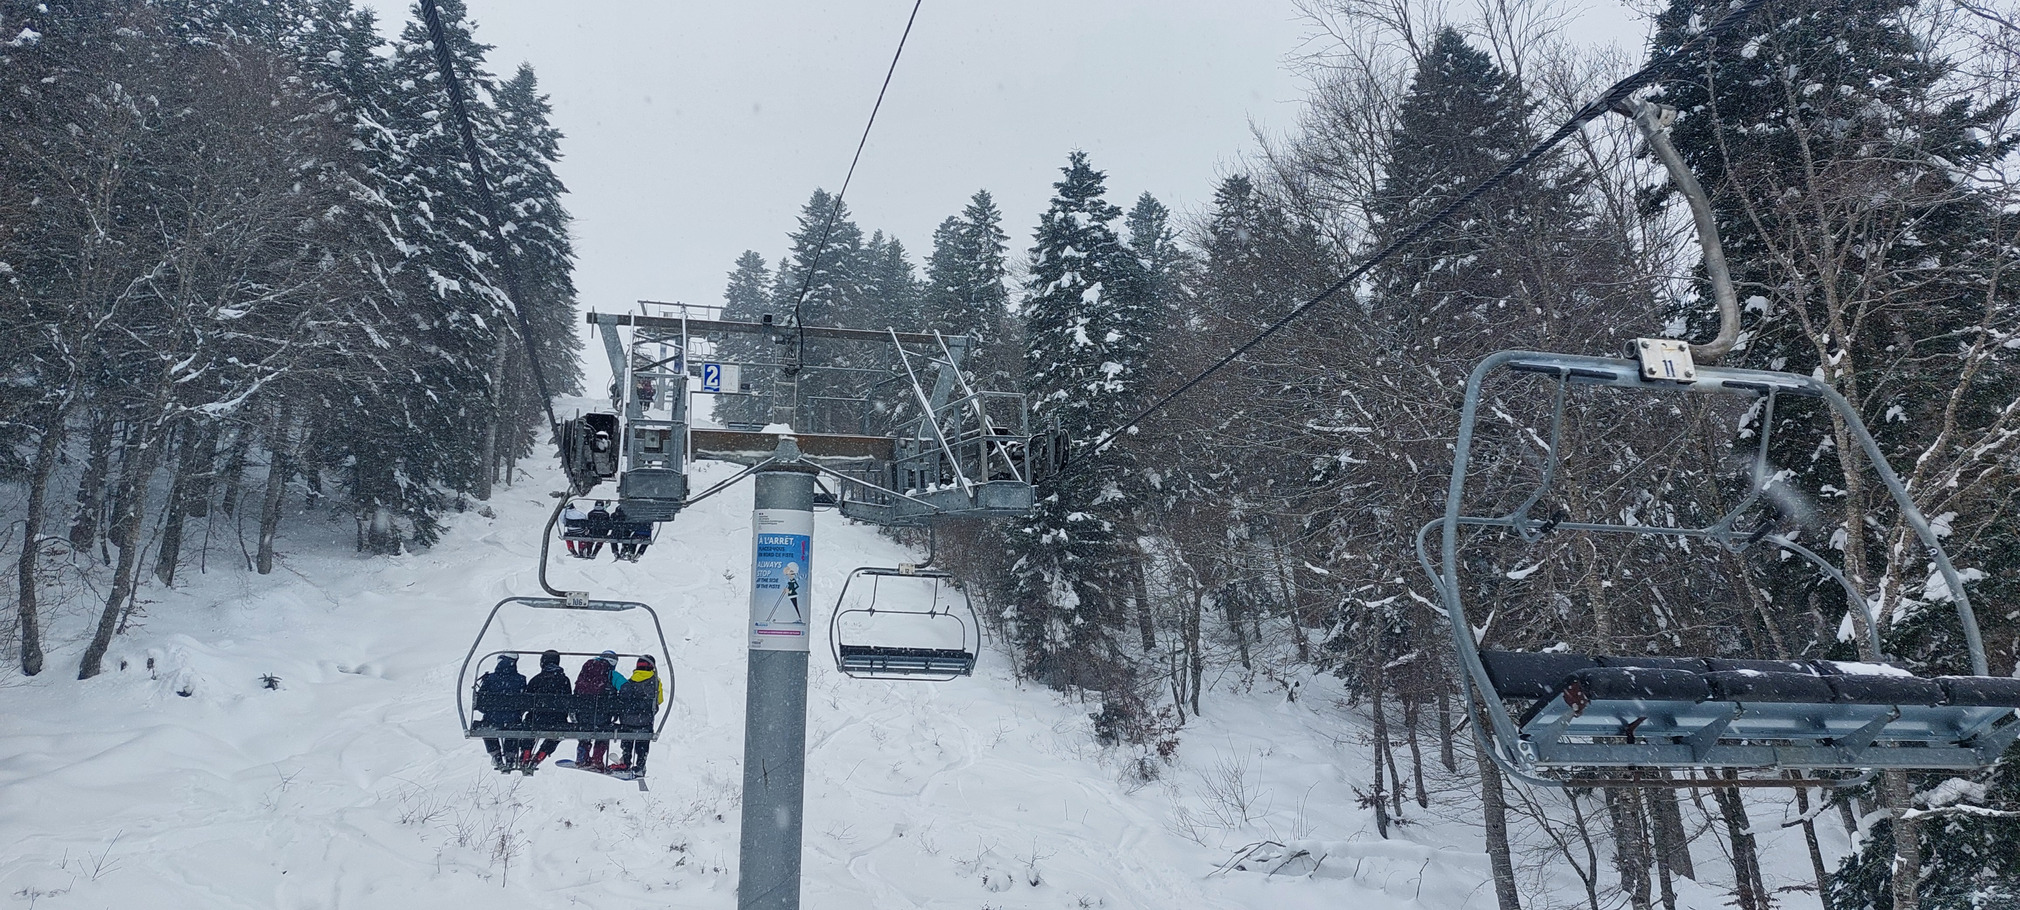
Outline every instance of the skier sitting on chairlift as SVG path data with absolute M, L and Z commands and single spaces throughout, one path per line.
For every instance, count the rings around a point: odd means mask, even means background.
M 630 522 L 621 503 L 612 508 L 606 536 L 611 540 L 611 548 L 615 559 L 622 560 L 630 560 Z
M 629 523 L 629 559 L 636 564 L 652 541 L 654 523 L 647 521 Z
M 606 650 L 599 656 L 585 661 L 576 678 L 573 693 L 578 696 L 598 696 L 612 694 L 615 690 L 612 680 L 616 658 L 614 651 Z M 578 767 L 602 771 L 607 755 L 609 739 L 578 739 L 576 762 Z M 578 724 L 609 721 L 608 717 L 589 717 L 577 716 L 574 721 Z
M 619 714 L 618 719 L 620 724 L 630 727 L 643 727 L 649 730 L 653 717 L 653 713 L 664 700 L 664 690 L 656 676 L 655 660 L 651 655 L 639 657 L 634 672 L 618 691 L 620 696 L 634 698 L 646 710 Z M 609 766 L 612 771 L 629 770 L 636 778 L 645 776 L 647 755 L 651 744 L 649 740 L 625 740 L 621 742 L 621 761 Z
M 640 378 L 636 385 L 636 396 L 645 408 L 650 408 L 654 401 L 656 391 L 655 386 L 650 378 Z
M 612 510 L 609 536 L 614 554 L 618 559 L 636 562 L 651 542 L 653 523 L 649 521 L 630 521 L 620 504 Z
M 546 650 L 540 657 L 541 669 L 525 686 L 524 691 L 528 694 L 568 696 L 572 691 L 568 676 L 561 668 L 560 655 L 556 650 Z M 529 775 L 560 746 L 560 739 L 549 739 L 539 745 L 537 750 L 531 748 L 534 739 L 520 741 L 529 747 L 520 754 L 521 772 Z M 550 728 L 568 722 L 568 711 L 543 710 L 526 712 L 525 721 L 530 729 Z
M 578 508 L 574 502 L 569 502 L 564 508 L 562 515 L 563 532 L 565 538 L 579 537 L 586 533 L 587 514 Z M 588 554 L 584 553 L 585 542 L 575 539 L 565 539 L 564 542 L 570 555 L 580 558 L 589 558 Z
M 501 655 L 493 671 L 486 673 L 479 677 L 476 688 L 476 695 L 514 695 L 523 693 L 527 684 L 526 678 L 517 669 L 514 655 Z M 514 739 L 503 740 L 486 736 L 483 743 L 493 760 L 495 770 L 506 772 L 517 766 L 519 753 L 530 745 L 530 741 Z M 487 712 L 478 719 L 484 722 L 506 727 L 520 723 L 522 712 Z
M 602 541 L 611 536 L 611 514 L 606 500 L 597 500 L 592 508 L 587 514 L 584 525 L 584 533 L 593 539 L 582 544 L 584 558 L 595 559 L 599 554 L 603 545 Z

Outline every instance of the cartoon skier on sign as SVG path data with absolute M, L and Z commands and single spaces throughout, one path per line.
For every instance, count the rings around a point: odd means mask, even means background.
M 784 584 L 779 600 L 775 601 L 771 613 L 765 618 L 767 623 L 775 621 L 780 605 L 789 602 L 796 613 L 794 622 L 805 623 L 805 618 L 800 606 L 798 577 L 799 567 L 797 563 L 789 562 L 784 567 Z

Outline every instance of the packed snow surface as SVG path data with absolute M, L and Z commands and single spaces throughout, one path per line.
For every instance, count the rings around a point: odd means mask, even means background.
M 748 483 L 682 513 L 639 564 L 573 561 L 555 547 L 553 577 L 560 586 L 655 604 L 664 623 L 675 702 L 670 727 L 652 752 L 648 791 L 599 775 L 549 767 L 530 778 L 493 772 L 479 742 L 462 738 L 456 709 L 457 670 L 494 601 L 532 593 L 551 476 L 503 489 L 486 508 L 457 515 L 440 546 L 394 559 L 351 555 L 349 519 L 315 512 L 293 518 L 283 566 L 269 577 L 248 574 L 218 553 L 180 589 L 145 593 L 146 618 L 115 642 L 102 677 L 76 682 L 77 644 L 56 647 L 42 677 L 0 681 L 0 891 L 9 906 L 192 908 L 496 907 L 733 907 L 738 846 L 750 505 Z M 1379 839 L 1355 789 L 1366 790 L 1367 749 L 1333 679 L 1222 681 L 1155 782 L 1130 775 L 1137 751 L 1097 747 L 1089 730 L 1093 703 L 1014 681 L 1002 654 L 990 650 L 975 678 L 941 684 L 854 681 L 838 675 L 817 642 L 812 668 L 803 901 L 811 908 L 1492 908 L 1487 861 L 1463 800 Z M 507 608 L 483 648 L 659 651 L 643 614 L 575 614 Z M 826 511 L 817 518 L 813 599 L 817 631 L 851 567 L 920 559 L 875 533 Z M 88 595 L 51 608 L 53 627 L 75 631 L 94 608 Z M 1686 905 L 1717 908 L 1722 894 L 1692 887 Z M 736 468 L 703 462 L 696 481 L 713 484 Z M 1555 870 L 1539 885 L 1576 888 Z

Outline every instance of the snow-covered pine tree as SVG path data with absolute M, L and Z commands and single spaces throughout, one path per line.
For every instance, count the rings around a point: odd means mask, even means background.
M 1149 321 L 1136 328 L 1137 333 L 1147 338 L 1155 336 L 1171 323 L 1172 318 L 1182 307 L 1194 263 L 1190 255 L 1178 244 L 1169 209 L 1148 192 L 1143 192 L 1124 219 L 1128 246 L 1139 262 L 1144 278 L 1143 292 L 1148 305 L 1142 309 L 1141 316 Z
M 500 172 L 492 176 L 493 189 L 509 223 L 507 231 L 525 299 L 517 301 L 532 334 L 549 387 L 556 394 L 578 393 L 581 388 L 580 354 L 583 334 L 577 330 L 573 276 L 574 255 L 569 235 L 570 216 L 560 200 L 566 190 L 552 168 L 559 159 L 562 134 L 550 124 L 551 107 L 530 65 L 524 63 L 500 86 L 496 101 L 501 125 Z M 511 462 L 531 452 L 537 439 L 545 439 L 546 414 L 514 323 L 507 332 L 502 417 L 497 426 L 500 439 L 492 469 L 509 478 Z
M 1580 193 L 1580 171 L 1546 155 L 1402 248 L 1373 271 L 1361 305 L 1342 300 L 1321 323 L 1332 338 L 1330 353 L 1311 347 L 1299 362 L 1331 366 L 1302 390 L 1318 415 L 1303 452 L 1310 466 L 1294 506 L 1304 522 L 1292 533 L 1314 549 L 1306 558 L 1331 573 L 1307 582 L 1339 605 L 1326 646 L 1334 668 L 1366 697 L 1374 732 L 1374 761 L 1389 771 L 1373 798 L 1402 813 L 1404 780 L 1394 773 L 1393 741 L 1408 741 L 1411 766 L 1421 765 L 1417 719 L 1432 710 L 1450 716 L 1449 674 L 1441 665 L 1443 627 L 1414 603 L 1423 597 L 1408 536 L 1391 529 L 1419 527 L 1442 511 L 1459 390 L 1471 367 L 1493 351 L 1512 347 L 1613 353 L 1615 332 L 1649 307 L 1632 281 L 1596 286 L 1591 276 L 1627 274 L 1634 264 L 1616 235 L 1600 231 Z M 1368 205 L 1374 244 L 1381 246 L 1416 229 L 1427 217 L 1502 168 L 1532 144 L 1535 103 L 1517 78 L 1450 28 L 1438 30 L 1418 60 L 1409 88 L 1395 108 L 1378 190 Z M 1575 588 L 1558 596 L 1580 596 L 1576 623 L 1560 624 L 1542 601 L 1496 604 L 1513 635 L 1549 635 L 1607 652 L 1613 635 L 1594 615 L 1604 615 L 1606 591 Z M 1617 863 L 1635 906 L 1645 906 L 1650 852 L 1623 838 Z M 1624 807 L 1613 819 L 1621 832 L 1640 832 L 1639 809 Z M 1517 412 L 1534 392 L 1512 391 Z M 1581 444 L 1603 438 L 1581 430 Z M 1607 428 L 1627 424 L 1617 413 Z M 1397 660 L 1413 652 L 1431 659 Z M 1501 863 L 1506 842 L 1493 849 Z
M 769 420 L 769 408 L 763 397 L 771 391 L 760 379 L 769 376 L 777 355 L 769 339 L 753 335 L 728 335 L 718 342 L 715 355 L 720 361 L 742 364 L 741 381 L 751 386 L 751 395 L 737 394 L 733 389 L 715 398 L 714 418 L 726 424 L 762 424 Z M 723 318 L 728 321 L 757 323 L 767 314 L 777 316 L 772 307 L 773 276 L 762 255 L 747 249 L 736 261 L 734 269 L 729 273 L 723 300 Z
M 1180 697 L 1198 709 L 1196 687 L 1206 671 L 1199 611 L 1215 601 L 1227 612 L 1238 655 L 1248 654 L 1242 613 L 1275 599 L 1300 627 L 1316 624 L 1317 616 L 1301 616 L 1282 583 L 1258 585 L 1258 579 L 1293 577 L 1276 569 L 1287 564 L 1301 530 L 1291 510 L 1257 509 L 1251 504 L 1300 493 L 1312 462 L 1310 415 L 1337 407 L 1335 370 L 1339 340 L 1319 324 L 1272 340 L 1269 355 L 1239 362 L 1195 388 L 1192 406 L 1171 409 L 1145 429 L 1147 446 L 1161 455 L 1143 508 L 1159 537 L 1169 542 L 1169 555 L 1186 568 L 1172 579 L 1185 593 L 1177 604 L 1180 614 L 1164 621 L 1179 633 Z M 1166 317 L 1173 327 L 1153 350 L 1154 374 L 1176 383 L 1332 283 L 1337 258 L 1311 226 L 1300 223 L 1244 174 L 1223 179 L 1201 234 L 1200 258 Z M 1306 639 L 1301 631 L 1292 639 L 1305 658 Z M 1266 598 L 1253 595 L 1269 586 L 1281 592 Z M 1132 236 L 1155 235 L 1148 226 Z
M 362 547 L 373 552 L 397 551 L 405 535 L 425 544 L 436 538 L 435 514 L 459 491 L 484 488 L 490 467 L 470 455 L 483 451 L 493 422 L 500 418 L 497 380 L 511 339 L 510 315 L 487 252 L 493 247 L 429 39 L 417 7 L 394 47 L 390 65 L 386 123 L 398 142 L 383 170 L 392 178 L 387 190 L 408 255 L 399 265 L 403 295 L 395 303 L 400 346 L 413 355 L 405 365 L 412 391 L 400 402 L 401 410 L 355 431 L 356 449 L 346 482 L 357 510 Z M 483 62 L 489 46 L 476 42 L 463 0 L 439 0 L 438 7 L 478 143 L 491 157 L 486 167 L 499 171 L 499 119 L 490 102 L 496 87 Z
M 1139 403 L 1149 339 L 1132 332 L 1149 323 L 1141 267 L 1110 224 L 1123 213 L 1105 200 L 1105 176 L 1091 167 L 1084 152 L 1073 151 L 1036 230 L 1024 305 L 1027 388 L 1035 420 L 1058 423 L 1071 438 L 1075 471 L 1040 485 L 1038 506 L 1011 537 L 1019 558 L 1013 570 L 1015 637 L 1024 674 L 1055 687 L 1075 685 L 1102 690 L 1122 683 L 1127 669 L 1111 660 L 1111 629 L 1128 617 L 1118 564 L 1125 555 L 1117 524 L 1130 508 L 1126 491 L 1136 468 L 1124 445 L 1097 449 L 1099 433 L 1125 418 Z
M 1708 189 L 1745 313 L 1735 363 L 1816 374 L 1854 402 L 1925 513 L 1945 516 L 1951 556 L 1978 580 L 1971 596 L 1996 601 L 2020 593 L 2020 575 L 2002 570 L 2020 556 L 2020 532 L 2009 519 L 2016 488 L 2011 469 L 2020 435 L 2020 356 L 2007 341 L 2020 326 L 2020 296 L 2000 277 L 2020 261 L 2011 184 L 1978 179 L 2015 148 L 2010 96 L 1972 87 L 1947 57 L 1963 36 L 1926 31 L 1944 21 L 1903 0 L 1786 0 L 1755 13 L 1745 39 L 1721 41 L 1683 65 L 1660 99 L 1681 111 L 1674 142 Z M 1828 492 L 1830 526 L 1803 529 L 1834 540 L 1852 580 L 1873 593 L 1885 650 L 1924 672 L 1968 671 L 1950 604 L 1927 583 L 1931 570 L 1841 427 L 1800 399 L 1777 409 L 1779 449 L 1772 455 L 1796 489 Z M 2013 828 L 1943 819 L 1930 824 L 1906 815 L 1864 837 L 1831 886 L 1834 908 L 1982 907 L 1963 884 L 1995 876 Z M 1773 565 L 1763 570 L 1772 612 L 1797 640 L 1828 648 L 1835 629 L 1808 614 L 1862 618 L 1868 606 L 1847 604 L 1836 585 Z M 1676 0 L 1659 19 L 1653 52 L 1671 52 L 1717 14 L 1710 2 Z M 1878 789 L 1887 809 L 1908 811 L 1945 777 L 1887 775 Z M 1996 611 L 1978 611 L 1991 649 L 2010 663 L 2020 624 Z
M 770 288 L 773 282 L 771 271 L 762 255 L 752 250 L 747 250 L 738 257 L 729 276 L 724 295 L 724 319 L 734 321 L 758 322 L 764 314 L 770 313 Z
M 919 319 L 921 288 L 915 269 L 902 242 L 895 237 L 888 237 L 881 231 L 875 231 L 864 251 L 863 299 L 859 302 L 859 313 L 844 316 L 844 322 L 852 327 L 875 329 L 891 328 L 900 331 L 916 331 Z
M 1013 388 L 1021 371 L 1022 354 L 1009 334 L 1009 298 L 1006 280 L 1007 235 L 1001 229 L 1001 214 L 987 190 L 976 192 L 960 215 L 947 217 L 936 230 L 933 249 L 927 261 L 920 326 L 945 333 L 965 335 L 971 340 L 966 369 L 981 388 L 1005 390 Z
M 864 296 L 865 245 L 863 232 L 851 218 L 846 205 L 818 187 L 800 211 L 797 229 L 789 234 L 790 248 L 776 269 L 770 308 L 780 323 L 789 323 L 796 317 L 802 325 L 836 326 L 848 315 L 860 313 Z M 861 349 L 851 350 L 849 345 L 810 339 L 802 344 L 796 339 L 766 352 L 767 363 L 782 355 L 795 357 L 803 368 L 797 381 L 797 405 L 814 396 L 849 396 L 854 390 L 846 374 L 820 368 L 857 366 L 864 362 Z M 793 408 L 796 403 L 783 400 L 793 384 L 770 381 L 776 370 L 761 371 L 770 389 L 753 384 L 753 391 L 767 394 L 771 408 Z

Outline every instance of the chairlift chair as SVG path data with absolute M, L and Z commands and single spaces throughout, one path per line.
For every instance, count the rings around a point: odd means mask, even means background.
M 508 597 L 495 604 L 470 648 L 458 674 L 457 708 L 467 738 L 530 739 L 613 739 L 621 741 L 654 741 L 664 731 L 673 706 L 675 686 L 669 648 L 656 612 L 648 604 L 632 601 L 591 600 L 585 597 L 558 598 Z M 514 604 L 533 608 L 610 614 L 642 608 L 652 619 L 660 645 L 655 672 L 662 682 L 665 705 L 641 710 L 638 704 L 615 694 L 600 696 L 477 693 L 473 665 L 481 671 L 498 657 L 508 655 L 536 662 L 543 650 L 493 650 L 478 659 L 478 650 L 501 609 Z M 566 715 L 569 720 L 531 725 L 519 720 L 504 721 L 499 718 L 519 718 L 528 712 Z M 650 724 L 632 725 L 617 722 L 618 715 L 656 714 Z M 596 656 L 594 652 L 562 651 L 563 655 L 587 659 Z M 619 655 L 620 660 L 639 655 Z
M 1475 368 L 1466 385 L 1445 512 L 1417 533 L 1418 552 L 1450 621 L 1464 689 L 1494 761 L 1518 780 L 1553 786 L 1633 785 L 1669 779 L 1666 773 L 1642 778 L 1640 771 L 1797 771 L 1858 777 L 1876 770 L 1974 770 L 1990 765 L 2020 734 L 2020 679 L 1989 676 L 1980 634 L 1961 577 L 1851 404 L 1821 380 L 1791 373 L 1700 366 L 1677 354 L 1680 346 L 1636 361 L 1511 350 L 1491 355 Z M 1767 460 L 1777 400 L 1793 394 L 1819 400 L 1846 424 L 1903 517 L 1938 569 L 1961 622 L 1974 675 L 1918 678 L 1890 665 L 1813 660 L 1748 660 L 1495 651 L 1479 649 L 1466 611 L 1469 587 L 1459 576 L 1462 529 L 1502 532 L 1530 540 L 1558 531 L 1695 539 L 1738 552 L 1763 543 L 1805 561 L 1841 586 L 1854 607 L 1870 601 L 1835 563 L 1768 525 L 1742 530 L 1737 521 L 1760 500 L 1771 480 Z M 1544 517 L 1533 512 L 1558 480 L 1566 388 L 1573 385 L 1609 387 L 1629 393 L 1724 395 L 1756 399 L 1762 409 L 1750 487 L 1741 504 L 1704 526 L 1676 527 Z M 1503 514 L 1468 514 L 1465 498 L 1483 382 L 1504 370 L 1554 379 L 1556 392 L 1541 478 L 1519 505 Z M 1818 785 L 1818 778 L 1741 777 L 1752 785 Z M 1879 653 L 1874 617 L 1865 623 L 1870 651 Z M 1431 533 L 1437 533 L 1437 558 L 1428 551 Z
M 1879 770 L 1972 770 L 1989 766 L 2020 736 L 2020 679 L 1992 677 L 1966 587 L 1939 540 L 1853 407 L 1830 385 L 1806 375 L 1708 365 L 1738 340 L 1738 304 L 1706 194 L 1665 135 L 1673 111 L 1646 102 L 1623 105 L 1691 208 L 1719 316 L 1719 334 L 1705 345 L 1660 338 L 1635 339 L 1628 360 L 1513 350 L 1492 354 L 1474 368 L 1466 384 L 1445 511 L 1417 532 L 1418 555 L 1448 618 L 1470 715 L 1492 761 L 1516 779 L 1548 786 L 1674 786 L 1668 771 L 1711 771 L 1721 785 L 1810 786 L 1862 780 Z M 1866 651 L 1882 654 L 1869 598 L 1839 566 L 1766 522 L 1744 530 L 1737 523 L 1767 493 L 1771 480 L 1767 461 L 1776 404 L 1784 395 L 1819 399 L 1845 427 L 1938 571 L 1961 624 L 1973 675 L 1918 678 L 1890 665 L 1813 660 L 1740 660 L 1687 656 L 1622 656 L 1480 650 L 1466 609 L 1469 587 L 1459 578 L 1461 529 L 1509 534 L 1530 542 L 1556 531 L 1694 540 L 1739 553 L 1764 544 L 1807 563 L 1844 589 L 1849 606 L 1866 609 Z M 1722 516 L 1702 526 L 1652 526 L 1621 521 L 1578 521 L 1534 514 L 1559 478 L 1566 394 L 1572 385 L 1610 388 L 1631 394 L 1735 395 L 1758 405 L 1758 439 L 1746 496 Z M 1504 370 L 1554 379 L 1555 396 L 1540 478 L 1518 505 L 1502 514 L 1467 514 L 1465 500 L 1483 382 Z M 1801 772 L 1824 777 L 1754 776 L 1753 772 Z M 1431 532 L 1437 531 L 1437 559 L 1428 551 Z
M 559 445 L 564 471 L 574 490 L 586 491 L 617 475 L 619 454 L 617 442 L 621 435 L 618 414 L 592 411 L 563 422 Z M 605 444 L 599 448 L 596 442 L 600 437 Z
M 617 508 L 626 508 L 624 519 L 620 522 L 614 517 L 606 518 L 599 523 L 593 519 L 572 523 L 564 519 L 557 522 L 560 530 L 560 539 L 567 542 L 584 543 L 606 543 L 611 544 L 644 542 L 648 544 L 657 542 L 659 522 L 635 518 L 629 513 L 627 503 L 618 499 L 609 511 L 614 513 Z M 567 502 L 586 514 L 593 512 L 594 502 L 607 500 L 594 500 L 577 497 Z M 639 526 L 650 526 L 649 536 L 637 536 Z
M 853 678 L 945 681 L 972 675 L 980 650 L 980 624 L 968 596 L 949 572 L 917 566 L 855 568 L 846 579 L 830 622 L 829 641 L 838 671 Z M 906 579 L 915 586 L 922 584 L 930 599 L 924 609 L 906 605 L 891 606 L 889 595 L 880 591 L 885 579 Z M 868 580 L 869 592 L 865 606 L 849 607 L 849 590 L 861 580 Z M 874 633 L 878 641 L 865 641 L 866 633 Z M 882 593 L 885 605 L 878 605 Z

